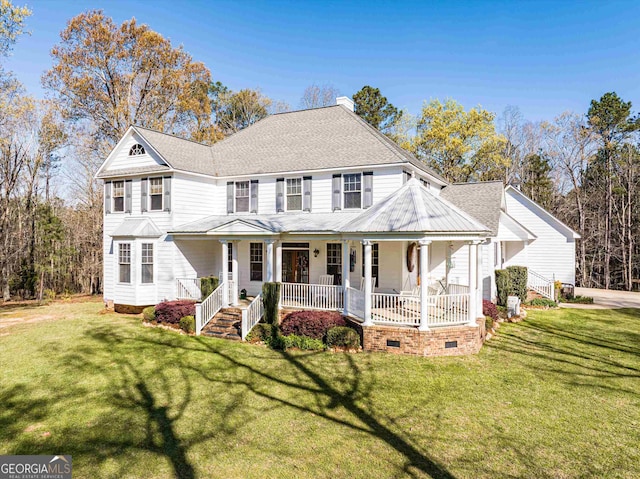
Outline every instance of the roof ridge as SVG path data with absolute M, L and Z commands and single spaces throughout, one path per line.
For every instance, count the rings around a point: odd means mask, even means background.
M 504 182 L 501 180 L 483 180 L 481 181 L 474 181 L 460 182 L 456 182 L 450 183 L 449 187 L 450 186 L 461 186 L 468 185 L 485 184 L 496 183 L 500 183 L 504 186 Z

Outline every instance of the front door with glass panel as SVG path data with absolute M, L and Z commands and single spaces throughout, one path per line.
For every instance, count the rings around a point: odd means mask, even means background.
M 283 249 L 282 254 L 282 276 L 284 282 L 293 283 L 309 283 L 309 249 L 303 250 Z

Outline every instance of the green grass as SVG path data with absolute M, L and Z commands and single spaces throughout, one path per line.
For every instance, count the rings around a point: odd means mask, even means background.
M 640 478 L 640 316 L 638 310 L 578 310 L 530 311 L 525 323 L 505 324 L 477 356 L 428 359 L 381 354 L 283 353 L 258 346 L 180 335 L 163 329 L 144 327 L 139 318 L 99 313 L 100 303 L 58 304 L 10 312 L 27 318 L 44 314 L 58 319 L 0 329 L 0 454 L 73 454 L 74 478 L 127 477 L 323 478 L 422 477 L 461 478 L 523 477 L 540 478 Z

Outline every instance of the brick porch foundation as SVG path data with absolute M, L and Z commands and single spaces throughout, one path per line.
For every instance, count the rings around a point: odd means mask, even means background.
M 458 326 L 434 328 L 428 331 L 420 331 L 416 328 L 385 326 L 376 325 L 368 327 L 364 327 L 350 320 L 356 328 L 360 331 L 363 350 L 368 351 L 381 351 L 398 354 L 432 357 L 474 354 L 479 352 L 486 335 L 484 318 L 477 319 L 478 327 L 466 326 Z

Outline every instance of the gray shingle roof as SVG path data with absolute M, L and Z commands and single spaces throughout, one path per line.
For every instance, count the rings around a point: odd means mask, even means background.
M 211 148 L 209 146 L 167 134 L 159 132 L 138 126 L 134 126 L 134 130 L 148 142 L 163 158 L 171 167 L 181 170 L 210 175 L 215 175 L 215 167 L 211 152 Z
M 109 235 L 113 237 L 158 237 L 162 236 L 162 232 L 156 226 L 150 218 L 127 218 Z
M 323 213 L 309 213 L 266 215 L 222 215 L 212 216 L 177 227 L 170 233 L 205 233 L 211 230 L 223 227 L 228 224 L 239 221 L 264 230 L 270 233 L 293 232 L 338 232 L 340 227 L 361 213 L 357 212 Z
M 312 170 L 352 167 L 364 167 L 374 165 L 409 163 L 446 183 L 439 175 L 345 107 L 338 105 L 272 115 L 237 133 L 215 144 L 211 147 L 171 135 L 137 126 L 133 129 L 157 151 L 170 166 L 176 169 L 215 176 L 233 176 L 253 174 L 280 173 L 297 170 Z M 111 177 L 113 172 L 101 173 L 100 177 Z
M 458 207 L 489 228 L 493 236 L 497 236 L 504 190 L 502 181 L 492 181 L 490 182 L 466 183 L 448 185 L 441 191 L 440 196 Z

